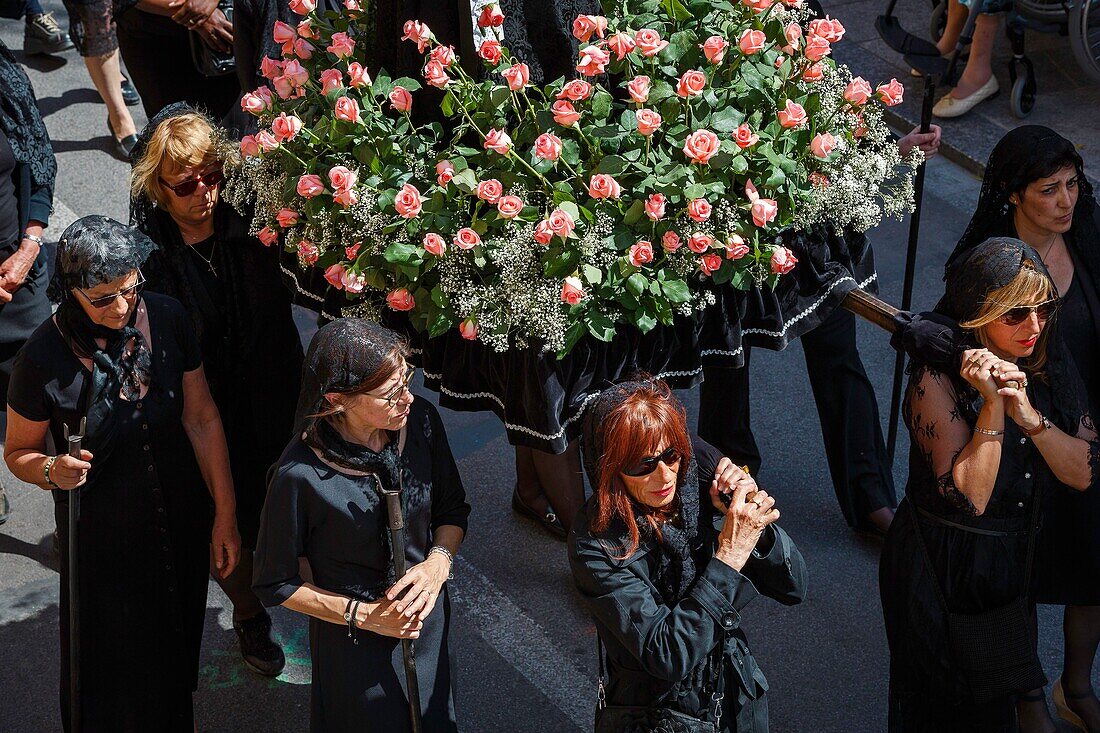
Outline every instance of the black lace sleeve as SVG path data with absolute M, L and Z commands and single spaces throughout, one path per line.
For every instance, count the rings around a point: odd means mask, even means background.
M 1100 440 L 1091 416 L 1087 412 L 1082 415 L 1076 436 L 1088 443 L 1088 460 L 1091 478 L 1090 485 L 1095 484 L 1100 476 Z

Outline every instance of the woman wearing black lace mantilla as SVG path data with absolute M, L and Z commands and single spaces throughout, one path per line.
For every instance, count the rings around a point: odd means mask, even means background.
M 1037 252 L 1019 240 L 995 237 L 961 254 L 948 270 L 946 292 L 936 311 L 959 322 L 979 347 L 966 350 L 959 371 L 938 371 L 915 355 L 903 413 L 911 438 L 909 485 L 884 547 L 880 569 L 880 588 L 891 654 L 890 731 L 1018 731 L 1016 700 L 1047 681 L 1035 652 L 1033 559 L 1043 497 L 1061 483 L 1081 492 L 1091 484 L 1099 450 L 1079 377 L 1060 349 L 1048 348 L 1059 336 L 1054 318 L 1059 301 L 1055 287 Z

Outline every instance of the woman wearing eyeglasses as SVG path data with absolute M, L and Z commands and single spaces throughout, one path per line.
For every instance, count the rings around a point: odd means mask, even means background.
M 69 652 L 77 640 L 69 637 L 68 491 L 81 488 L 81 512 L 78 528 L 80 706 L 82 731 L 192 733 L 192 694 L 196 687 L 210 566 L 223 575 L 233 572 L 239 553 L 232 482 L 221 422 L 204 376 L 201 354 L 188 316 L 174 299 L 141 291 L 143 262 L 155 245 L 143 234 L 105 217 L 91 215 L 71 224 L 60 237 L 49 297 L 59 304 L 56 313 L 40 325 L 17 356 L 8 395 L 5 461 L 16 478 L 54 492 L 56 522 L 60 531 L 62 713 L 65 730 L 69 730 Z M 82 417 L 87 420 L 80 458 L 66 455 L 65 427 L 78 434 Z
M 397 334 L 367 320 L 343 318 L 326 325 L 315 335 L 307 354 L 298 409 L 297 434 L 282 456 L 265 504 L 256 551 L 254 588 L 267 606 L 279 605 L 309 616 L 312 666 L 311 729 L 315 733 L 399 732 L 411 730 L 401 640 L 413 638 L 424 732 L 456 732 L 449 642 L 450 606 L 446 583 L 466 531 L 469 505 L 440 417 L 433 404 L 413 396 L 408 387 L 414 372 L 406 362 L 407 345 Z M 407 572 L 398 578 L 393 563 L 383 491 L 399 490 L 405 531 Z M 305 581 L 298 570 L 301 556 L 308 560 L 313 579 Z
M 803 601 L 807 586 L 806 565 L 794 542 L 777 524 L 775 501 L 752 478 L 708 444 L 688 433 L 684 409 L 663 382 L 646 378 L 617 385 L 601 393 L 590 408 L 584 425 L 582 452 L 593 495 L 575 521 L 568 542 L 574 582 L 594 620 L 602 649 L 606 649 L 607 679 L 600 679 L 600 697 L 607 705 L 597 712 L 596 731 L 702 729 L 690 719 L 714 724 L 715 730 L 762 733 L 768 729 L 767 682 L 750 651 L 742 624 L 746 605 L 760 594 L 789 606 Z
M 942 371 L 915 354 L 903 413 L 911 438 L 909 484 L 884 548 L 880 569 L 880 589 L 891 655 L 890 731 L 1038 731 L 1047 729 L 1016 704 L 1047 682 L 1035 651 L 1034 613 L 1035 587 L 1044 569 L 1033 572 L 1044 499 L 1061 487 L 1082 492 L 1092 484 L 1100 452 L 1080 378 L 1060 343 L 1057 290 L 1037 251 L 1018 239 L 993 238 L 961 252 L 947 270 L 946 292 L 936 311 L 957 322 L 980 347 L 964 351 L 961 367 Z
M 144 269 L 148 290 L 173 296 L 184 305 L 199 336 L 207 378 L 224 423 L 237 497 L 238 522 L 244 549 L 237 573 L 219 582 L 233 604 L 234 625 L 245 664 L 262 675 L 277 676 L 286 662 L 282 651 L 270 636 L 270 618 L 251 589 L 252 553 L 266 489 L 266 476 L 292 435 L 294 404 L 300 385 L 302 349 L 291 311 L 291 298 L 279 276 L 277 248 L 267 247 L 249 233 L 248 221 L 221 199 L 222 165 L 215 130 L 207 119 L 183 104 L 168 107 L 142 131 L 132 161 L 131 220 L 158 245 Z

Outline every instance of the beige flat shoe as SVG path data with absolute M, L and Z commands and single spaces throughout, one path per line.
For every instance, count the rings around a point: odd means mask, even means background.
M 981 102 L 991 98 L 999 92 L 999 85 L 995 76 L 991 76 L 988 81 L 972 94 L 964 98 L 956 99 L 949 94 L 940 99 L 933 108 L 933 115 L 939 118 L 955 118 L 966 114 Z

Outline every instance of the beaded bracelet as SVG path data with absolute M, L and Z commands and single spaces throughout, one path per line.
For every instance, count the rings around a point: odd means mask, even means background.
M 974 431 L 980 434 L 990 436 L 1002 436 L 1005 432 L 1002 430 L 992 430 L 983 428 L 979 426 L 975 426 Z
M 55 489 L 61 489 L 61 487 L 51 480 L 50 471 L 58 456 L 55 455 L 48 458 L 44 467 L 44 477 L 48 485 Z
M 449 562 L 448 580 L 453 580 L 454 556 L 447 548 L 441 545 L 434 545 L 429 550 L 428 555 L 435 554 L 440 554 L 445 556 Z

